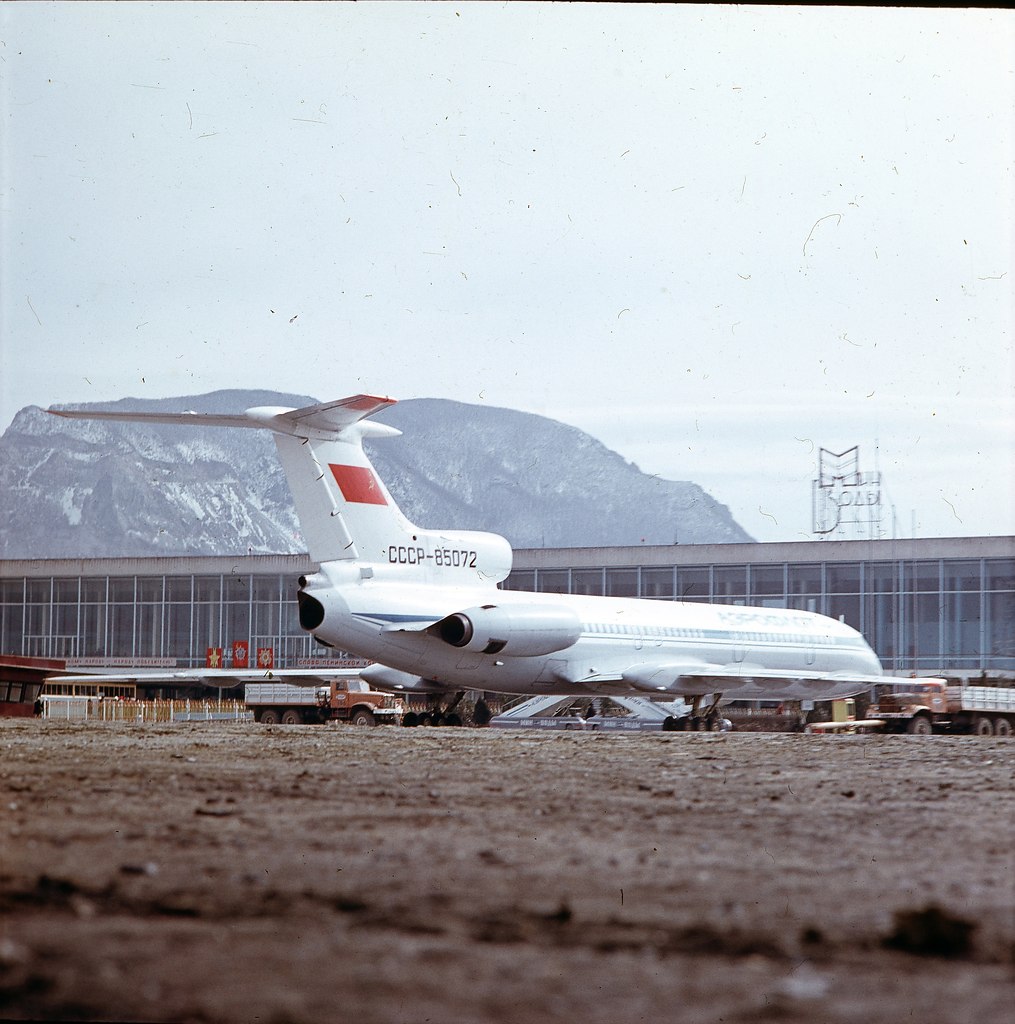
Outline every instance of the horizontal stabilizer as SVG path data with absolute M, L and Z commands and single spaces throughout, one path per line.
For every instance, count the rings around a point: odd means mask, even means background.
M 224 427 L 269 429 L 282 434 L 319 439 L 333 439 L 354 424 L 395 403 L 393 399 L 360 394 L 335 401 L 297 409 L 282 407 L 255 407 L 238 414 L 201 413 L 192 411 L 177 413 L 83 410 L 50 408 L 50 413 L 61 417 L 126 422 L 141 422 L 209 427 Z M 395 429 L 372 423 L 369 428 L 361 428 L 361 434 L 394 436 L 400 432 Z

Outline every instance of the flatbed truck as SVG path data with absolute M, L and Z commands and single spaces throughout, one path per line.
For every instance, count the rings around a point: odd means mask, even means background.
M 923 735 L 939 732 L 972 734 L 983 736 L 1011 737 L 1015 731 L 1015 688 L 971 685 L 949 685 L 945 679 L 920 678 L 909 681 L 900 680 L 876 686 L 866 712 L 867 718 L 881 720 L 885 731 Z
M 379 724 L 400 724 L 402 714 L 399 700 L 383 692 L 372 690 L 366 682 L 356 677 L 334 679 L 327 685 L 304 687 L 281 683 L 246 683 L 244 697 L 245 703 L 253 712 L 255 721 L 265 724 L 321 724 L 333 721 L 345 721 L 358 726 L 371 726 Z

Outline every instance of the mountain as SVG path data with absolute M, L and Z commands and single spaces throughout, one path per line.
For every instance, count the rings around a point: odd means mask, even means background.
M 0 441 L 0 558 L 100 557 L 199 554 L 290 553 L 304 550 L 292 499 L 269 432 L 59 419 L 32 405 L 20 411 Z M 423 528 L 484 529 L 504 535 L 517 548 L 750 541 L 728 511 L 694 483 L 667 481 L 646 474 L 585 433 L 542 416 L 436 399 L 405 400 L 377 416 L 406 436 L 369 442 L 367 448 L 378 472 L 407 516 Z M 308 396 L 234 390 L 193 397 L 155 400 L 131 399 L 83 407 L 112 410 L 238 412 L 253 406 L 305 406 L 318 401 Z

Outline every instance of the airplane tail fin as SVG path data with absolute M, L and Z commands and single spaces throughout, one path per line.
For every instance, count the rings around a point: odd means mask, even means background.
M 108 412 L 84 410 L 49 409 L 55 415 L 72 418 L 182 424 L 197 426 L 271 429 L 274 434 L 279 457 L 290 485 L 310 557 L 318 562 L 355 561 L 376 567 L 387 575 L 450 584 L 495 583 L 505 579 L 511 568 L 511 550 L 506 540 L 495 535 L 468 531 L 434 531 L 418 529 L 404 516 L 363 451 L 363 438 L 399 436 L 398 429 L 365 420 L 396 402 L 389 398 L 358 395 L 304 408 L 256 407 L 239 414 Z

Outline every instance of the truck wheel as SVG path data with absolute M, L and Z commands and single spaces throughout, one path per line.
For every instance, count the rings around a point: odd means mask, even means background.
M 355 711 L 351 717 L 350 721 L 352 725 L 362 727 L 375 725 L 375 718 L 372 712 L 362 708 Z
M 282 713 L 281 720 L 282 725 L 296 725 L 302 723 L 302 715 L 297 709 L 287 709 Z
M 994 732 L 993 724 L 990 719 L 985 716 L 978 716 L 974 723 L 974 731 L 976 735 L 986 737 L 992 736 Z
M 920 714 L 915 716 L 907 722 L 906 731 L 912 735 L 931 735 L 933 731 L 931 720 L 925 715 Z
M 1012 724 L 1007 718 L 998 717 L 994 722 L 994 734 L 998 737 L 1002 737 L 1006 738 L 1012 736 Z
M 276 709 L 268 708 L 261 711 L 260 716 L 260 720 L 262 724 L 273 725 L 278 724 L 279 720 L 279 715 Z

